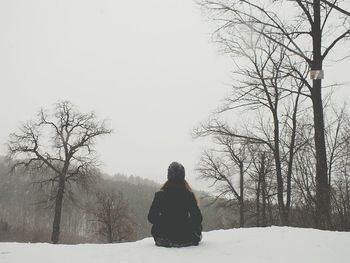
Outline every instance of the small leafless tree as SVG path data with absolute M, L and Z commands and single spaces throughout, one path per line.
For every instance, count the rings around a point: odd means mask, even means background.
M 218 148 L 204 152 L 200 160 L 197 170 L 200 174 L 201 178 L 212 183 L 212 186 L 216 186 L 216 192 L 218 192 L 216 200 L 220 199 L 221 201 L 226 199 L 231 206 L 236 200 L 239 206 L 240 224 L 239 222 L 240 227 L 244 227 L 245 218 L 244 217 L 245 210 L 244 205 L 244 179 L 246 171 L 249 166 L 249 160 L 247 147 L 248 147 L 247 143 L 236 140 L 232 137 L 223 135 L 217 135 L 214 140 Z
M 22 125 L 18 132 L 11 134 L 8 144 L 9 157 L 16 163 L 12 168 L 13 172 L 18 167 L 24 167 L 26 171 L 39 176 L 34 183 L 40 186 L 48 186 L 51 190 L 50 197 L 54 204 L 54 216 L 51 240 L 55 244 L 59 242 L 60 227 L 63 199 L 69 191 L 72 184 L 87 186 L 95 176 L 95 171 L 98 164 L 95 154 L 94 147 L 96 138 L 111 133 L 111 129 L 107 128 L 105 121 L 99 122 L 94 113 L 80 113 L 73 104 L 67 101 L 57 103 L 53 113 L 42 109 L 38 114 L 37 118 Z
M 127 201 L 123 199 L 123 195 L 121 193 L 117 194 L 111 191 L 107 192 L 100 192 L 102 191 L 96 193 L 96 202 L 91 210 L 94 219 L 92 220 L 98 222 L 98 231 L 99 235 L 105 238 L 108 243 L 118 242 L 123 241 L 128 241 L 132 240 L 135 234 L 135 228 L 134 224 L 129 215 L 129 206 Z

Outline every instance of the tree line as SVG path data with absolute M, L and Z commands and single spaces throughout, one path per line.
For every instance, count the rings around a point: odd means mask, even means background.
M 349 230 L 349 177 L 347 168 L 349 135 L 349 114 L 346 106 L 336 106 L 329 94 L 322 95 L 326 87 L 321 83 L 324 76 L 323 65 L 333 54 L 350 36 L 349 12 L 341 7 L 341 1 L 308 0 L 286 1 L 204 0 L 200 4 L 217 27 L 213 37 L 224 53 L 232 57 L 235 67 L 231 93 L 217 111 L 211 115 L 207 122 L 201 123 L 193 132 L 195 138 L 208 136 L 212 138 L 216 146 L 204 153 L 198 167 L 201 177 L 210 181 L 217 186 L 216 190 L 219 197 L 225 196 L 229 202 L 233 200 L 237 201 L 240 208 L 241 226 L 245 226 L 246 201 L 256 199 L 255 212 L 258 224 L 271 224 L 311 226 L 323 229 L 334 229 Z M 273 204 L 278 205 L 278 221 L 268 221 L 267 210 Z M 284 13 L 288 8 L 289 14 Z

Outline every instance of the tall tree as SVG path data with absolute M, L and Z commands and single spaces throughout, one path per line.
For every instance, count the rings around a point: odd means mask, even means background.
M 73 104 L 67 101 L 63 101 L 56 104 L 54 111 L 51 114 L 47 111 L 42 109 L 34 120 L 28 122 L 22 125 L 19 131 L 11 134 L 8 144 L 9 157 L 15 161 L 12 171 L 20 166 L 24 167 L 27 171 L 37 174 L 42 174 L 35 183 L 43 186 L 47 186 L 51 188 L 51 197 L 54 203 L 54 215 L 51 240 L 55 244 L 59 242 L 60 226 L 63 200 L 65 196 L 70 188 L 71 184 L 75 184 L 87 186 L 94 176 L 98 163 L 96 158 L 94 149 L 96 138 L 102 135 L 110 134 L 113 131 L 107 127 L 105 121 L 99 122 L 93 112 L 87 113 L 80 113 Z M 45 173 L 38 173 L 38 171 L 45 171 Z

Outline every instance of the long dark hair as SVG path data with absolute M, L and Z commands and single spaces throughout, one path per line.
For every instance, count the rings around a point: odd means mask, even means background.
M 162 186 L 160 189 L 162 191 L 166 191 L 167 189 L 171 189 L 175 188 L 177 189 L 181 189 L 188 192 L 193 193 L 193 194 L 195 197 L 195 198 L 197 205 L 199 205 L 199 201 L 198 200 L 192 189 L 186 180 L 167 180 Z
M 170 188 L 175 188 L 184 190 L 189 192 L 193 192 L 192 188 L 190 186 L 186 180 L 167 180 L 160 189 L 164 191 Z

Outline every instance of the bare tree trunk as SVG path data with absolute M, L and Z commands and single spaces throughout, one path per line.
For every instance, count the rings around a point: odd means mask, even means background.
M 350 208 L 350 203 L 349 184 L 347 178 L 346 180 L 346 186 L 345 184 L 346 190 L 345 188 L 346 194 L 346 201 L 345 210 L 345 214 L 347 214 Z
M 61 176 L 60 177 L 59 182 L 58 189 L 55 202 L 55 211 L 53 224 L 53 228 L 52 233 L 51 240 L 53 244 L 57 244 L 59 240 L 60 229 L 61 215 L 63 200 L 65 184 L 65 178 Z
M 315 144 L 316 158 L 316 217 L 317 219 L 316 223 L 318 228 L 323 229 L 328 229 L 331 227 L 330 216 L 330 196 L 328 184 L 327 167 L 327 161 L 325 141 L 324 117 L 321 90 L 321 79 L 313 80 L 312 98 L 314 117 Z M 313 53 L 312 70 L 322 70 L 322 65 L 321 42 L 322 38 L 320 16 L 320 0 L 314 0 L 313 8 L 314 10 L 314 21 L 312 29 L 313 47 Z
M 316 162 L 316 205 L 317 227 L 321 229 L 329 229 L 331 225 L 330 218 L 330 197 L 328 181 L 327 170 L 327 162 L 325 141 L 324 128 L 324 122 L 322 101 L 321 94 L 321 80 L 314 80 L 313 93 L 314 126 L 315 138 Z
M 106 210 L 107 214 L 107 238 L 108 243 L 113 243 L 113 238 L 112 221 L 112 216 L 113 204 L 113 200 L 107 200 L 107 203 L 108 205 Z
M 266 161 L 265 157 L 265 153 L 262 153 L 261 158 L 261 184 L 262 202 L 262 226 L 266 226 L 267 225 L 266 212 L 266 183 L 265 174 L 266 176 L 265 169 L 265 161 Z
M 291 139 L 289 147 L 288 169 L 287 172 L 287 182 L 286 205 L 285 207 L 288 220 L 289 221 L 291 202 L 291 197 L 292 193 L 291 191 L 292 185 L 291 185 L 293 169 L 294 158 L 295 150 L 297 128 L 297 120 L 298 106 L 300 95 L 301 87 L 299 87 L 299 92 L 297 95 L 292 115 L 292 130 Z
M 108 230 L 107 239 L 108 243 L 113 243 L 112 230 L 111 224 L 108 224 Z
M 256 193 L 256 209 L 257 221 L 256 223 L 259 228 L 260 225 L 260 197 L 261 181 L 261 175 L 259 171 L 258 183 Z
M 245 222 L 244 215 L 244 176 L 243 163 L 240 163 L 239 167 L 240 171 L 240 197 L 239 201 L 240 205 L 240 227 L 244 227 L 244 220 Z
M 268 221 L 270 225 L 274 225 L 275 223 L 273 215 L 273 208 L 270 197 L 269 196 L 267 200 L 269 215 L 269 221 Z
M 277 185 L 277 195 L 279 211 L 279 215 L 282 225 L 288 225 L 288 215 L 286 214 L 286 210 L 285 208 L 283 195 L 284 191 L 282 173 L 281 161 L 280 152 L 279 131 L 279 123 L 276 111 L 274 114 L 274 155 L 276 167 Z

